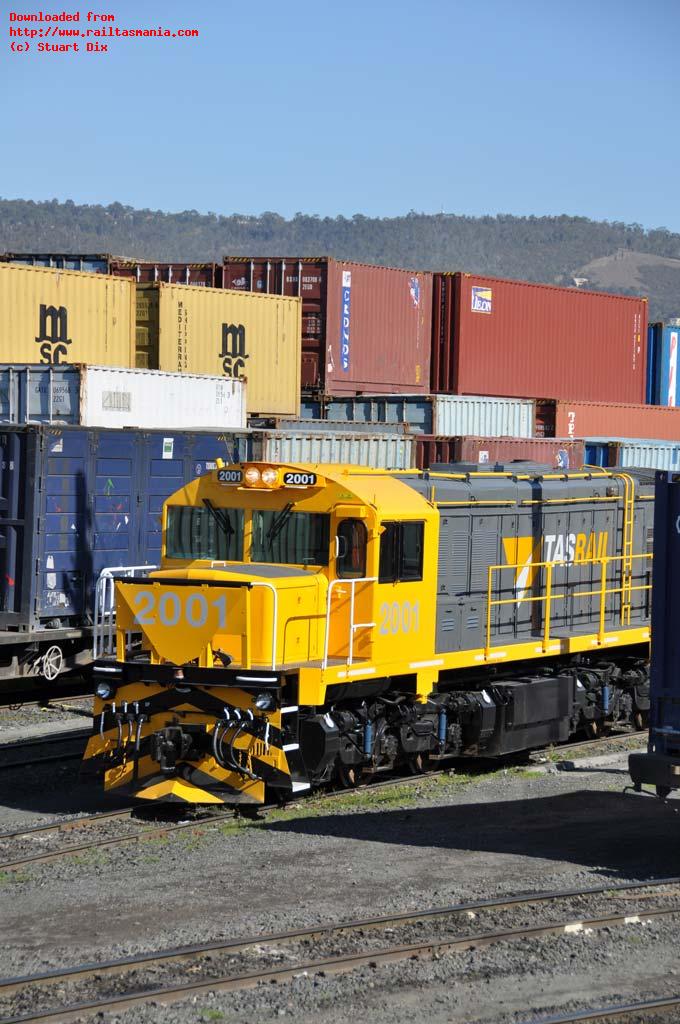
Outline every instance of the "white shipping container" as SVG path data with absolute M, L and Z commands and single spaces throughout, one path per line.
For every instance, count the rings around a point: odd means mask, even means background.
M 261 444 L 261 460 L 269 462 L 329 464 L 339 463 L 373 467 L 379 469 L 411 469 L 415 464 L 415 441 L 413 437 L 400 434 L 365 434 L 349 433 L 307 434 L 296 432 L 257 431 L 257 437 Z
M 80 422 L 81 426 L 110 428 L 133 427 L 148 429 L 243 429 L 246 425 L 246 381 L 218 376 L 208 376 L 137 369 L 122 369 L 87 365 L 80 367 Z
M 531 438 L 534 434 L 535 404 L 532 400 L 475 396 L 433 395 L 433 434 L 440 436 L 512 437 Z

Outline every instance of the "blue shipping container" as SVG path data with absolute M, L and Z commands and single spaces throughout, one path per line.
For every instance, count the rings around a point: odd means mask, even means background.
M 678 385 L 678 348 L 680 341 L 680 327 L 674 324 L 653 323 L 648 327 L 647 397 L 648 404 L 668 406 L 680 406 L 680 389 Z
M 117 430 L 41 426 L 0 428 L 0 621 L 0 643 L 8 643 L 7 631 L 20 630 L 24 636 L 51 628 L 87 630 L 91 620 L 97 576 L 105 567 L 159 563 L 161 540 L 160 513 L 164 500 L 182 485 L 215 468 L 216 458 L 237 462 L 250 457 L 252 441 L 248 434 Z
M 677 626 L 680 616 L 680 480 L 678 475 L 661 471 L 656 473 L 654 523 L 654 547 L 652 597 L 651 705 L 649 715 L 649 740 L 647 753 L 629 755 L 629 767 L 636 789 L 645 783 L 656 785 L 661 796 L 680 785 L 680 631 Z

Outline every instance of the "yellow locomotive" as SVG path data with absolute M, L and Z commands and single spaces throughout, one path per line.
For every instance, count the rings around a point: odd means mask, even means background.
M 269 788 L 282 799 L 332 780 L 354 786 L 362 776 L 404 765 L 417 772 L 429 761 L 452 756 L 497 756 L 562 740 L 583 728 L 592 735 L 616 720 L 642 721 L 649 706 L 648 671 L 653 485 L 644 476 L 596 470 L 565 474 L 522 465 L 484 473 L 453 465 L 403 473 L 340 465 L 251 464 L 219 466 L 170 496 L 163 507 L 162 568 L 139 575 L 123 573 L 102 582 L 116 590 L 113 613 L 102 598 L 96 626 L 94 725 L 83 767 L 103 773 L 105 788 L 152 800 L 259 805 Z

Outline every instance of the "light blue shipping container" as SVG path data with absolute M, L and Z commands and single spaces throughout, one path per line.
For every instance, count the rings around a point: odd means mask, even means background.
M 680 320 L 672 320 L 667 323 L 654 323 L 648 326 L 647 400 L 649 404 L 674 407 L 680 405 L 680 388 L 678 382 L 678 351 L 680 344 Z
M 649 439 L 644 440 L 619 438 L 612 439 L 600 438 L 586 438 L 585 443 L 585 456 L 587 465 L 616 469 L 634 468 L 675 471 L 680 470 L 680 442 L 672 442 Z

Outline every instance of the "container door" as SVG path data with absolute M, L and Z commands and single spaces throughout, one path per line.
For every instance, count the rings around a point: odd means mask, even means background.
M 54 428 L 42 433 L 42 475 L 38 482 L 40 506 L 39 529 L 37 613 L 40 619 L 58 622 L 80 618 L 84 611 L 84 594 L 92 569 L 90 489 L 91 481 L 89 432 L 85 430 L 61 430 Z
M 27 486 L 27 480 L 36 480 L 36 435 L 25 431 L 8 431 L 0 434 L 0 627 L 28 625 L 35 581 L 32 539 L 34 535 L 33 516 L 35 488 Z
M 175 433 L 155 432 L 141 435 L 139 443 L 140 452 L 137 503 L 137 513 L 139 521 L 139 564 L 160 564 L 162 533 L 161 518 L 163 504 L 168 497 L 192 478 L 186 461 L 190 446 L 187 435 Z
M 135 522 L 136 479 L 139 444 L 135 433 L 121 430 L 94 430 L 90 431 L 92 451 L 91 478 L 91 509 L 90 564 L 87 568 L 87 589 L 93 600 L 96 580 L 104 568 L 121 567 L 138 564 L 138 528 Z

